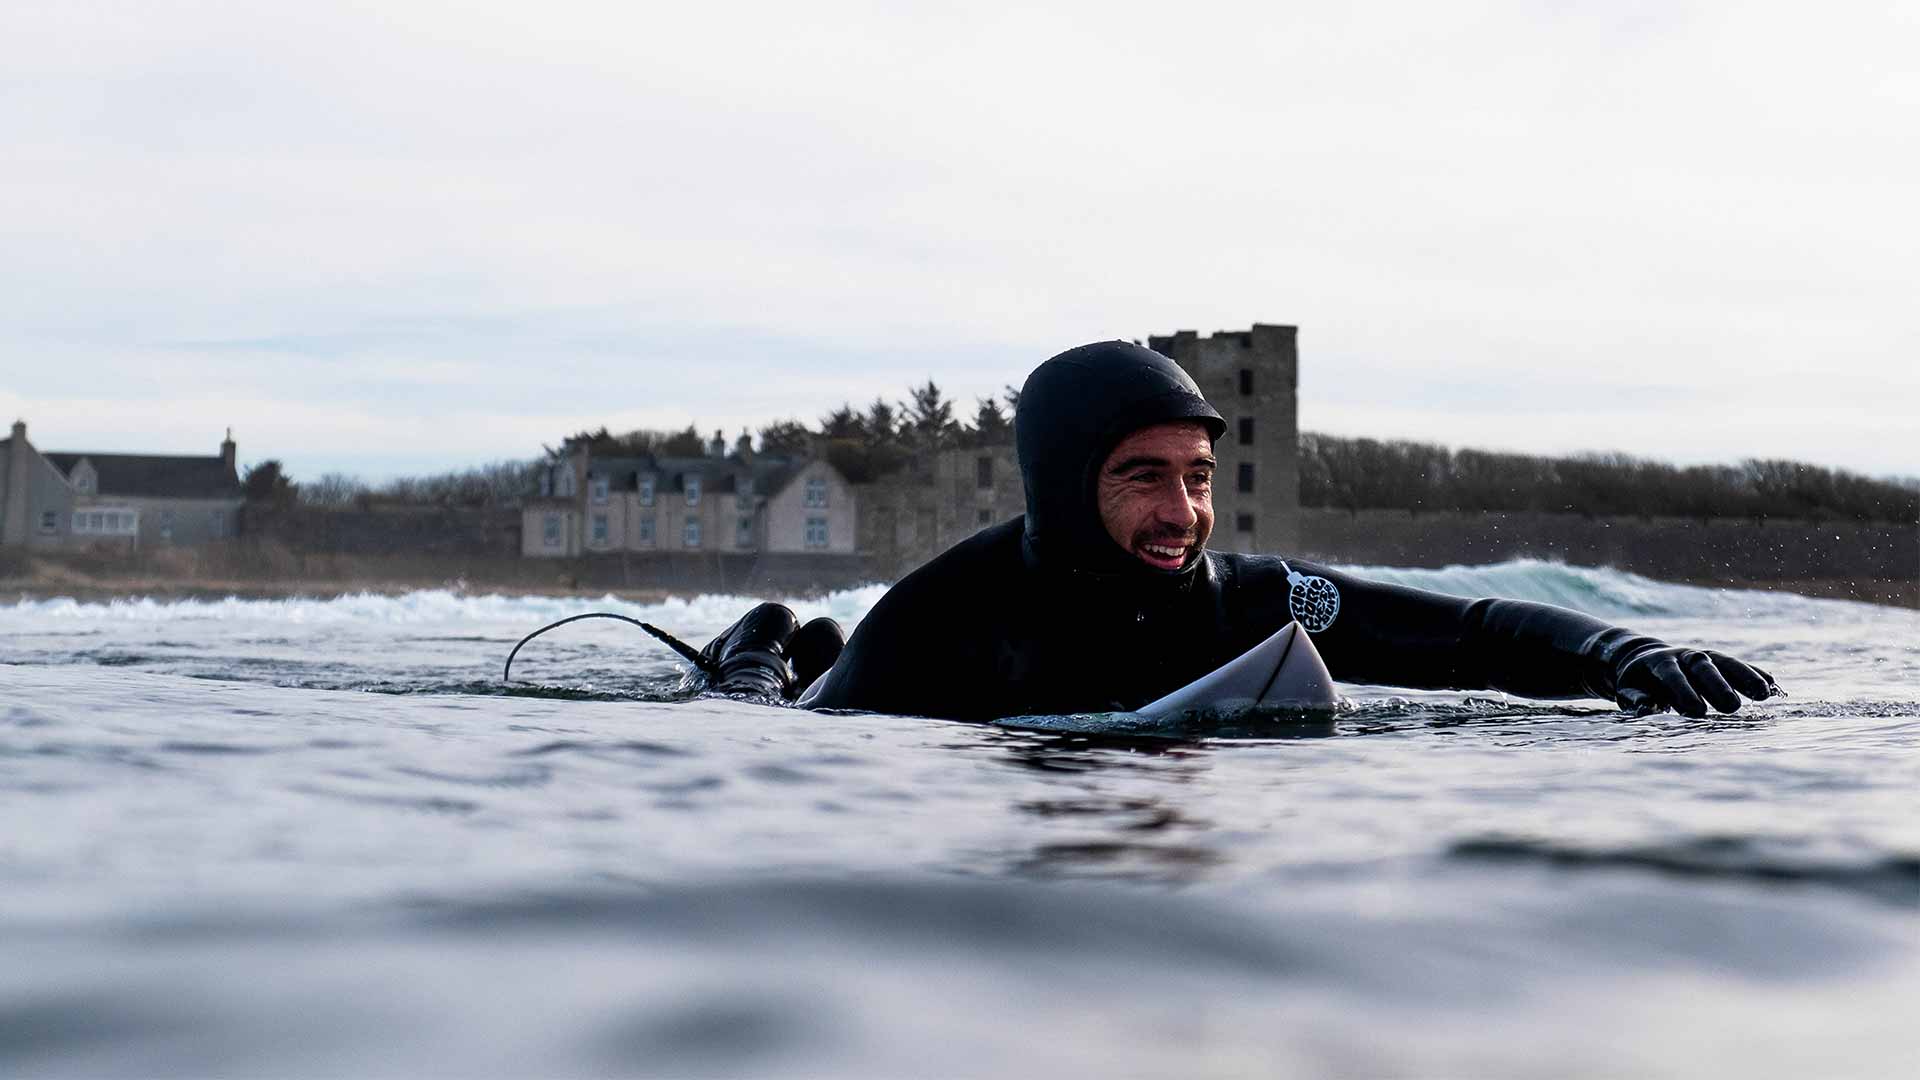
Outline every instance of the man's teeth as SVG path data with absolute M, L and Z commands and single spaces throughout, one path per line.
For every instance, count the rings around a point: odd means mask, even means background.
M 1176 547 L 1152 544 L 1144 544 L 1144 549 L 1153 554 L 1168 558 L 1180 557 L 1184 555 L 1185 546 Z

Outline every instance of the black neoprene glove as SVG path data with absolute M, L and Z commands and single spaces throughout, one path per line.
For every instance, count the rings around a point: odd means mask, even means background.
M 1770 675 L 1727 654 L 1708 650 L 1686 649 L 1651 641 L 1622 658 L 1614 673 L 1615 698 L 1620 708 L 1638 717 L 1670 708 L 1681 715 L 1696 719 L 1706 717 L 1709 706 L 1722 713 L 1736 712 L 1743 696 L 1758 701 L 1784 693 Z

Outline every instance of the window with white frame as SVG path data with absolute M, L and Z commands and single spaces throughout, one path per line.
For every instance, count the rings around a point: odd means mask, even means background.
M 644 507 L 652 507 L 655 501 L 656 479 L 653 475 L 644 475 L 639 478 L 639 487 L 638 492 L 639 504 Z
M 597 475 L 590 478 L 590 497 L 593 503 L 602 504 L 608 502 L 609 492 L 609 478 L 604 475 Z
M 106 509 L 75 511 L 72 516 L 72 533 L 84 535 L 109 536 L 131 536 L 137 533 L 138 516 L 134 511 Z
M 807 479 L 804 489 L 803 505 L 808 508 L 824 508 L 828 506 L 828 483 L 826 479 L 816 477 Z
M 688 518 L 683 527 L 683 546 L 690 548 L 696 548 L 701 546 L 702 538 L 701 522 L 695 518 Z
M 641 544 L 652 545 L 655 541 L 655 519 L 651 514 L 640 518 L 638 522 L 638 539 Z
M 562 516 L 557 513 L 549 513 L 544 515 L 543 526 L 543 544 L 547 547 L 560 547 L 562 542 Z
M 806 519 L 805 536 L 805 546 L 809 548 L 823 549 L 829 546 L 829 535 L 828 518 L 821 516 L 811 516 Z
M 701 497 L 701 477 L 694 475 L 684 477 L 683 488 L 686 506 L 691 507 L 698 505 Z
M 593 544 L 597 546 L 607 546 L 609 535 L 608 515 L 601 513 L 597 513 L 592 516 L 591 525 L 591 539 Z

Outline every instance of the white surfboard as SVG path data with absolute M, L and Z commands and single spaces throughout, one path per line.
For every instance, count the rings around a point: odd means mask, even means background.
M 1310 710 L 1335 708 L 1340 700 L 1331 677 L 1310 636 L 1297 621 L 1293 621 L 1233 661 L 1178 690 L 1134 711 L 1155 719 L 1169 719 L 1188 712 L 1237 710 L 1255 707 Z

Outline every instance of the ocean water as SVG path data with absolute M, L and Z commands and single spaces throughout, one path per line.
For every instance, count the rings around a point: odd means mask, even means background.
M 0 1075 L 374 1075 L 1905 1076 L 1920 1049 L 1920 613 L 1788 595 L 1691 589 L 1609 572 L 1520 561 L 1492 567 L 1361 572 L 1444 591 L 1560 602 L 1667 638 L 1725 649 L 1768 668 L 1792 695 L 1703 722 L 1571 704 L 1348 686 L 1354 706 L 1334 720 L 1260 717 L 1211 730 L 1143 731 L 1113 717 L 1037 718 L 999 727 L 884 716 L 822 716 L 696 695 L 676 657 L 629 626 L 592 620 L 538 638 L 499 683 L 507 649 L 537 625 L 585 610 L 616 610 L 704 642 L 757 598 L 707 597 L 669 604 L 426 593 L 327 600 L 0 604 Z M 793 605 L 853 624 L 884 591 L 874 586 Z

